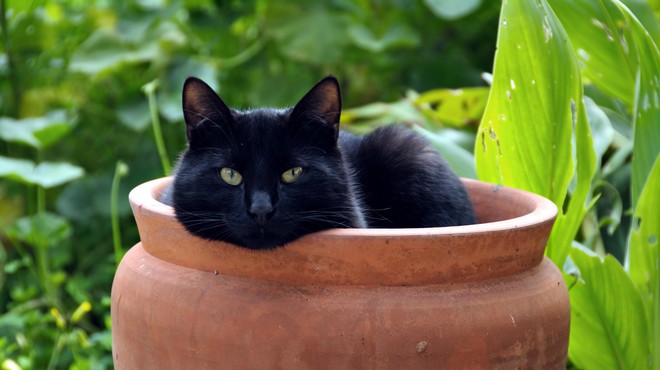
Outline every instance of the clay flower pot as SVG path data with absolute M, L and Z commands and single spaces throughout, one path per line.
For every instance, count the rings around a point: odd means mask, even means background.
M 480 224 L 460 227 L 412 229 L 339 229 L 308 235 L 282 248 L 270 251 L 249 251 L 225 243 L 204 241 L 189 234 L 175 220 L 172 209 L 156 200 L 171 179 L 160 179 L 137 186 L 129 196 L 142 240 L 125 255 L 115 276 L 112 291 L 113 358 L 116 369 L 388 369 L 526 368 L 563 369 L 566 361 L 570 320 L 568 293 L 561 273 L 543 253 L 557 210 L 552 202 L 530 193 L 465 179 Z

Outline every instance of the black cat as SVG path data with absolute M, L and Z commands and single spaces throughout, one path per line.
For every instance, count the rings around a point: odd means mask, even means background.
M 178 163 L 174 180 L 161 201 L 173 206 L 177 218 L 189 232 L 204 238 L 229 242 L 250 249 L 266 249 L 281 246 L 305 234 L 331 228 L 406 228 L 462 225 L 476 223 L 471 203 L 460 180 L 427 141 L 409 129 L 396 125 L 381 128 L 362 138 L 339 130 L 341 103 L 339 84 L 335 78 L 327 77 L 314 86 L 294 107 L 286 109 L 263 108 L 245 111 L 230 109 L 210 87 L 197 78 L 187 78 L 183 90 L 183 109 L 189 146 Z

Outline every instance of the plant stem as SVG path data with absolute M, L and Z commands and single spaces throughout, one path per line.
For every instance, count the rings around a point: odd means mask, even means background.
M 52 352 L 51 357 L 49 361 L 47 369 L 49 370 L 58 368 L 57 367 L 57 363 L 59 359 L 61 353 L 64 346 L 63 339 L 64 339 L 62 334 L 60 334 L 57 339 L 55 347 Z
M 161 129 L 155 93 L 159 83 L 157 79 L 141 87 L 147 97 L 150 111 L 154 136 L 161 162 L 165 176 L 169 176 L 171 170 L 171 166 L 164 142 Z
M 19 109 L 22 99 L 22 89 L 21 87 L 13 51 L 9 34 L 9 28 L 7 20 L 7 13 L 6 0 L 0 0 L 0 27 L 3 36 L 2 38 L 3 46 L 7 59 L 7 65 L 9 78 L 12 91 L 12 101 L 8 105 L 9 115 L 18 116 Z
M 124 252 L 122 248 L 120 224 L 117 204 L 120 179 L 128 173 L 128 167 L 123 161 L 118 161 L 116 164 L 116 168 L 111 187 L 111 200 L 110 200 L 113 241 L 116 266 L 118 266 L 123 256 Z

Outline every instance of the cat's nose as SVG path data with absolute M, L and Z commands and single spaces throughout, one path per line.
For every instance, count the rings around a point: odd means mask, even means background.
M 270 196 L 266 192 L 262 191 L 255 191 L 252 195 L 251 199 L 251 203 L 249 211 L 250 215 L 262 226 L 273 216 L 274 210 Z

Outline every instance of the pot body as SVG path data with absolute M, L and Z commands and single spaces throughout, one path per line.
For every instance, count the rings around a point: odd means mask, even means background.
M 222 243 L 203 241 L 187 234 L 173 219 L 166 207 L 153 202 L 166 179 L 146 184 L 139 195 L 154 198 L 142 201 L 131 195 L 142 240 L 127 253 L 116 272 L 112 293 L 113 356 L 116 369 L 304 369 L 565 368 L 570 314 L 567 289 L 560 271 L 542 253 L 557 209 L 542 211 L 526 200 L 512 200 L 511 195 L 531 196 L 537 202 L 551 205 L 526 193 L 475 182 L 466 182 L 481 224 L 451 228 L 408 230 L 338 230 L 310 235 L 276 251 L 252 252 Z M 532 223 L 522 219 L 531 214 L 538 216 Z

